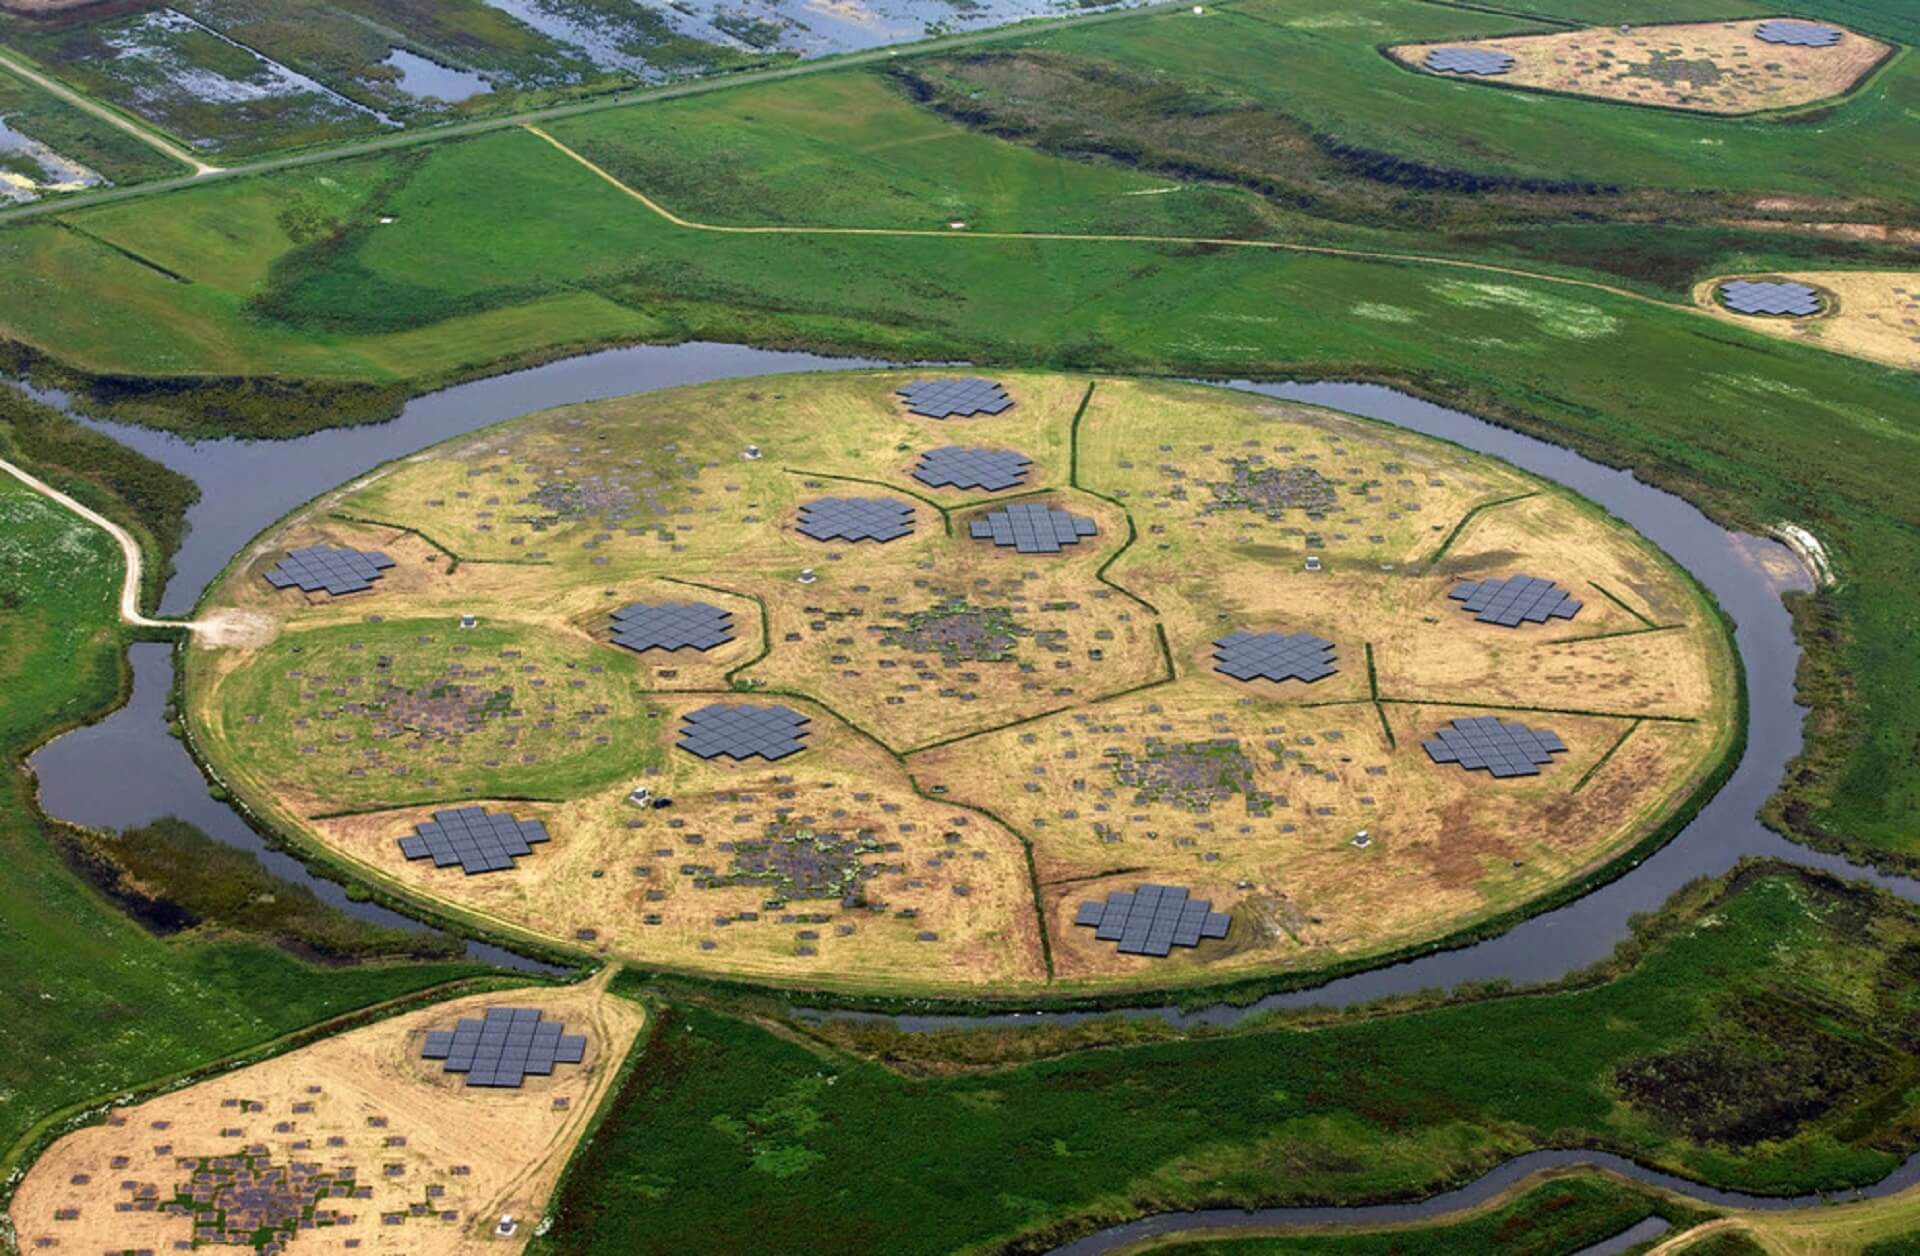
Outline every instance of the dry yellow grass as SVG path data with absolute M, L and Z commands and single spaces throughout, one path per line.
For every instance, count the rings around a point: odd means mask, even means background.
M 1775 276 L 1815 286 L 1828 296 L 1829 312 L 1808 319 L 1741 315 L 1725 308 L 1715 297 L 1715 288 L 1726 276 L 1705 281 L 1695 287 L 1695 304 L 1717 317 L 1758 331 L 1906 369 L 1920 369 L 1920 272 L 1812 271 Z
M 348 1167 L 365 1195 L 323 1202 L 352 1221 L 300 1233 L 292 1252 L 355 1251 L 415 1255 L 521 1251 L 576 1142 L 602 1099 L 645 1020 L 640 1006 L 605 993 L 605 979 L 581 987 L 495 992 L 404 1014 L 109 1114 L 106 1123 L 69 1133 L 40 1156 L 13 1197 L 9 1212 L 22 1250 L 170 1250 L 193 1234 L 191 1221 L 139 1201 L 166 1202 L 190 1183 L 199 1158 L 253 1154 L 276 1166 L 310 1162 L 328 1170 Z M 514 1090 L 472 1089 L 419 1054 L 426 1034 L 493 1006 L 534 1007 L 588 1039 L 584 1059 Z M 522 1221 L 514 1239 L 497 1238 L 491 1233 L 503 1213 Z
M 307 822 L 328 846 L 366 869 L 425 896 L 445 900 L 484 920 L 574 943 L 613 957 L 790 980 L 833 980 L 874 987 L 924 983 L 964 991 L 1040 982 L 1045 975 L 1019 839 L 982 815 L 915 796 L 902 768 L 874 744 L 816 710 L 806 753 L 774 764 L 669 756 L 664 769 L 563 805 L 487 804 L 545 822 L 553 837 L 510 875 L 467 877 L 460 869 L 404 860 L 396 844 L 432 807 Z M 770 825 L 783 837 L 802 831 L 864 833 L 884 849 L 866 857 L 886 870 L 863 885 L 863 905 L 848 911 L 836 900 L 800 900 L 769 907 L 769 885 L 699 886 L 696 882 L 728 868 L 732 844 L 768 837 Z M 629 790 L 642 784 L 674 802 L 668 810 L 642 809 L 626 801 Z M 712 696 L 676 696 L 661 728 L 677 728 L 679 713 L 714 700 Z
M 811 984 L 975 992 L 1044 987 L 1048 942 L 1062 982 L 1100 986 L 1190 970 L 1312 966 L 1445 933 L 1516 905 L 1610 858 L 1665 818 L 1727 746 L 1731 658 L 1718 620 L 1669 560 L 1599 511 L 1513 469 L 1442 442 L 1296 405 L 1184 386 L 1101 380 L 1073 436 L 1084 379 L 1012 375 L 1018 406 L 1002 418 L 934 422 L 905 416 L 890 392 L 902 376 L 869 374 L 716 385 L 557 411 L 428 452 L 320 502 L 238 563 L 212 604 L 279 623 L 266 645 L 194 651 L 187 700 L 198 742 L 240 795 L 276 824 L 323 844 L 368 881 L 444 904 L 474 920 L 637 962 Z M 487 663 L 510 644 L 610 712 L 603 748 L 563 740 L 546 775 L 513 759 L 539 739 L 529 728 L 491 779 L 444 765 L 468 792 L 443 799 L 363 774 L 329 792 L 321 767 L 371 759 L 337 721 L 279 733 L 258 669 L 312 672 L 322 707 L 353 664 L 318 648 L 377 614 L 391 644 L 486 640 Z M 1099 533 L 1057 554 L 1020 554 L 968 539 L 967 522 L 996 499 L 912 480 L 919 452 L 946 443 L 1018 449 L 1036 462 L 1020 492 L 1096 521 Z M 1081 899 L 1140 878 L 1186 884 L 1245 922 L 1232 937 L 1151 967 L 1070 927 Z M 485 801 L 489 779 L 502 807 L 545 820 L 553 837 L 511 872 L 474 876 L 402 860 L 396 841 L 434 806 Z M 1247 760 L 1240 787 L 1288 801 L 1258 816 L 1235 794 L 1196 814 L 1167 800 L 1135 803 L 1102 751 L 1145 755 L 1148 736 L 1173 744 L 1232 737 Z M 1561 734 L 1571 751 L 1537 779 L 1499 782 L 1428 763 L 1418 743 L 1448 719 L 1480 709 L 1487 703 Z M 672 748 L 684 710 L 726 700 L 787 703 L 814 716 L 808 750 L 776 764 L 703 762 Z M 1319 684 L 1235 682 L 1213 672 L 1212 641 L 1234 629 L 1314 632 L 1336 642 L 1341 672 Z M 609 646 L 607 612 L 629 601 L 708 601 L 732 610 L 739 638 L 713 651 L 633 654 Z M 320 541 L 388 550 L 401 564 L 371 592 L 337 601 L 272 591 L 258 576 L 285 546 Z M 1524 574 L 1553 578 L 1586 604 L 1577 619 L 1511 630 L 1473 623 L 1446 594 L 1456 579 Z M 743 851 L 764 840 L 833 846 L 839 869 L 869 868 L 859 892 L 788 896 L 775 885 L 729 880 Z M 917 531 L 889 544 L 819 543 L 795 531 L 799 504 L 820 495 L 913 499 Z M 913 618 L 958 603 L 998 625 L 995 648 L 947 650 Z M 490 730 L 432 750 L 433 763 L 500 739 Z M 666 811 L 637 809 L 626 794 L 641 784 L 675 800 Z M 1272 474 L 1286 478 L 1285 501 L 1255 502 Z M 1649 715 L 1602 770 L 1580 783 L 1639 717 Z M 444 632 L 464 610 L 480 616 L 481 633 Z M 1044 884 L 1036 905 L 1023 838 Z
M 1403 45 L 1390 50 L 1396 59 L 1425 73 L 1424 58 L 1433 49 L 1458 47 L 1504 51 L 1516 59 L 1510 71 L 1496 76 L 1444 75 L 1487 84 L 1538 88 L 1602 99 L 1720 114 L 1737 114 L 1800 106 L 1846 93 L 1891 50 L 1886 44 L 1847 30 L 1839 43 L 1823 49 L 1774 44 L 1759 40 L 1753 33 L 1764 19 L 1634 26 L 1624 33 L 1616 27 L 1597 27 L 1575 31 Z

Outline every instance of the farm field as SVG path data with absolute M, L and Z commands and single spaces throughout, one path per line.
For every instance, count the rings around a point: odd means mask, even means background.
M 1839 40 L 1829 47 L 1770 44 L 1758 36 L 1766 21 L 1749 20 L 1711 23 L 1671 23 L 1625 28 L 1601 27 L 1551 34 L 1496 37 L 1394 47 L 1391 55 L 1410 68 L 1436 74 L 1425 62 L 1436 49 L 1461 48 L 1511 56 L 1511 68 L 1492 75 L 1453 74 L 1462 81 L 1535 88 L 1591 98 L 1717 114 L 1742 114 L 1807 105 L 1844 95 L 1893 52 L 1890 45 L 1833 27 Z
M 1658 552 L 1580 502 L 1481 457 L 1323 412 L 1171 386 L 1029 374 L 1006 377 L 1014 408 L 999 417 L 932 421 L 902 411 L 897 373 L 716 385 L 557 410 L 425 452 L 329 496 L 247 548 L 209 602 L 264 624 L 252 645 L 191 652 L 188 692 L 203 751 L 253 808 L 371 878 L 500 925 L 654 965 L 839 984 L 1001 990 L 1215 979 L 1233 972 L 1321 967 L 1465 928 L 1604 864 L 1660 828 L 1713 774 L 1733 737 L 1734 665 L 1714 609 Z M 1182 884 L 1236 917 L 1240 934 L 1163 964 L 1119 954 L 1072 924 L 1079 904 L 1142 881 Z M 509 872 L 481 875 L 406 857 L 397 840 L 438 809 L 466 802 L 541 820 L 552 840 Z M 729 698 L 792 702 L 813 720 L 805 751 L 792 762 L 705 762 L 671 746 L 687 713 Z M 1452 720 L 1491 711 L 1556 731 L 1570 749 L 1538 778 L 1503 783 L 1427 762 L 1419 743 Z M 1232 631 L 1314 633 L 1336 644 L 1340 673 L 1322 682 L 1233 681 L 1214 670 L 1214 641 Z M 1582 603 L 1573 619 L 1517 630 L 1477 623 L 1446 595 L 1457 583 L 1519 574 L 1554 578 Z M 730 640 L 707 650 L 627 650 L 607 642 L 621 607 L 694 602 L 731 614 Z M 368 591 L 340 596 L 275 588 L 265 577 L 290 552 L 314 544 L 383 553 L 396 564 Z M 1016 554 L 969 533 L 1006 496 L 1085 518 L 1094 535 L 1056 554 Z M 1017 492 L 926 486 L 912 475 L 926 451 L 963 439 L 1031 459 Z M 801 534 L 811 502 L 886 497 L 915 513 L 911 535 L 883 544 L 821 541 Z M 674 802 L 664 819 L 626 800 L 641 785 Z
M 178 1240 L 206 1240 L 202 1227 L 244 1244 L 258 1244 L 262 1233 L 297 1241 L 296 1250 L 320 1247 L 301 1232 L 317 1222 L 331 1248 L 426 1255 L 471 1251 L 489 1239 L 501 1216 L 537 1216 L 572 1150 L 610 1087 L 645 1018 L 639 1006 L 606 993 L 601 982 L 571 989 L 499 990 L 408 1012 L 140 1103 L 107 1107 L 100 1120 L 55 1142 L 15 1190 L 8 1210 L 13 1232 L 25 1247 L 113 1245 L 168 1250 Z M 428 1033 L 501 1008 L 530 1008 L 585 1039 L 584 1057 L 511 1089 L 476 1088 L 420 1054 Z M 295 1179 L 273 1188 L 273 1175 L 293 1173 L 301 1162 L 315 1167 L 312 1185 Z
M 646 6 L 579 6 L 569 21 L 562 6 L 534 2 L 515 6 L 463 0 L 427 5 L 381 0 L 304 0 L 269 5 L 256 0 L 192 0 L 170 8 L 130 12 L 120 5 L 50 17 L 0 16 L 0 43 L 36 62 L 40 68 L 180 139 L 202 155 L 233 161 L 312 144 L 337 142 L 553 101 L 616 87 L 729 70 L 779 59 L 709 25 Z

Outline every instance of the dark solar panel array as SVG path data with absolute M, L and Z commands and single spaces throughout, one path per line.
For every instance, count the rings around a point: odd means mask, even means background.
M 1795 282 L 1731 280 L 1719 284 L 1718 294 L 1727 307 L 1743 314 L 1786 316 L 1810 316 L 1820 313 L 1821 305 L 1817 292 L 1810 286 Z
M 429 1031 L 420 1058 L 443 1061 L 444 1072 L 466 1075 L 466 1084 L 471 1087 L 519 1088 L 527 1075 L 550 1076 L 556 1063 L 577 1064 L 583 1060 L 586 1038 L 582 1035 L 565 1035 L 563 1021 L 545 1021 L 538 1009 L 497 1007 L 487 1009 L 484 1019 L 462 1018 L 453 1031 Z
M 1015 487 L 1022 481 L 1031 465 L 1031 459 L 1015 451 L 994 449 L 948 446 L 925 452 L 914 472 L 914 478 L 929 486 L 940 487 L 975 488 L 991 492 Z
M 1242 681 L 1260 678 L 1276 681 L 1295 679 L 1311 683 L 1336 673 L 1334 642 L 1308 633 L 1250 633 L 1242 631 L 1233 633 L 1215 641 L 1215 670 Z
M 513 868 L 516 858 L 531 854 L 531 846 L 549 841 L 549 834 L 539 820 L 520 821 L 505 813 L 489 813 L 479 805 L 435 812 L 430 820 L 417 825 L 415 835 L 398 840 L 401 851 L 408 860 L 431 858 L 437 868 L 459 865 L 467 875 Z
M 801 739 L 807 735 L 811 718 L 784 705 L 725 704 L 715 703 L 686 714 L 678 747 L 706 760 L 723 755 L 739 761 L 757 755 L 770 761 L 780 759 L 804 749 Z
M 1002 384 L 976 376 L 947 379 L 913 381 L 895 391 L 905 400 L 910 413 L 934 419 L 980 415 L 997 415 L 1012 407 L 1013 403 Z
M 1543 623 L 1550 618 L 1573 619 L 1583 605 L 1552 581 L 1537 577 L 1516 576 L 1511 578 L 1482 581 L 1461 581 L 1450 590 L 1449 597 L 1463 603 L 1462 609 L 1474 613 L 1479 621 L 1507 627 L 1518 627 L 1522 622 Z
M 707 603 L 631 603 L 612 612 L 612 642 L 635 651 L 654 649 L 673 650 L 689 647 L 704 651 L 734 639 L 731 611 Z
M 911 534 L 914 524 L 914 509 L 909 503 L 894 498 L 821 498 L 802 505 L 798 529 L 802 534 L 821 541 L 842 540 L 853 542 L 864 540 L 884 542 Z
M 1022 553 L 1058 553 L 1064 545 L 1075 544 L 1082 538 L 1097 535 L 1097 527 L 1092 519 L 1035 503 L 1019 502 L 994 511 L 970 522 L 970 534 L 974 539 L 991 540 L 995 545 L 1015 548 Z
M 1810 47 L 1827 47 L 1838 43 L 1842 37 L 1843 31 L 1832 27 L 1810 22 L 1786 19 L 1764 21 L 1756 28 L 1755 35 L 1761 40 L 1769 43 Z
M 1567 746 L 1555 733 L 1492 717 L 1474 717 L 1455 720 L 1422 744 L 1434 763 L 1455 763 L 1467 770 L 1487 770 L 1496 778 L 1539 775 L 1539 766 L 1551 763 L 1551 754 L 1566 752 Z
M 396 564 L 386 553 L 321 546 L 309 546 L 289 551 L 286 557 L 264 573 L 264 578 L 278 590 L 296 586 L 304 593 L 323 591 L 335 596 L 366 590 L 389 569 Z
M 1426 55 L 1424 62 L 1426 68 L 1433 71 L 1488 76 L 1504 74 L 1514 66 L 1515 59 L 1511 54 L 1489 49 L 1451 47 L 1431 49 Z
M 1114 891 L 1104 900 L 1083 901 L 1079 906 L 1074 924 L 1095 927 L 1098 940 L 1116 942 L 1119 953 L 1167 957 L 1172 946 L 1195 947 L 1202 938 L 1225 939 L 1229 933 L 1230 915 L 1212 911 L 1210 900 L 1191 899 L 1186 887 L 1140 884 L 1132 892 Z

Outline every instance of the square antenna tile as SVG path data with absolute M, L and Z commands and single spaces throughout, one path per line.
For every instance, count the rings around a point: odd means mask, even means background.
M 1788 281 L 1766 281 L 1728 280 L 1717 287 L 1717 295 L 1728 308 L 1742 314 L 1776 316 L 1812 316 L 1821 313 L 1822 305 L 1818 292 L 1809 285 Z
M 910 534 L 914 528 L 914 508 L 907 502 L 892 498 L 829 498 L 816 499 L 801 506 L 798 530 L 804 535 L 820 541 L 842 540 L 852 542 L 871 540 L 884 543 Z
M 326 592 L 333 597 L 366 590 L 388 570 L 396 564 L 386 553 L 324 546 L 309 546 L 288 551 L 285 557 L 264 573 L 266 581 L 278 590 L 296 586 L 303 593 Z
M 1433 48 L 1425 56 L 1424 65 L 1429 71 L 1486 76 L 1495 76 L 1510 72 L 1516 59 L 1510 54 L 1496 50 L 1460 47 Z
M 1077 544 L 1081 538 L 1097 535 L 1097 529 L 1093 519 L 1035 503 L 1019 502 L 992 511 L 971 521 L 969 528 L 971 537 L 980 540 L 990 540 L 997 546 L 1014 548 L 1021 553 L 1058 553 L 1064 545 Z
M 654 649 L 671 651 L 690 647 L 704 652 L 734 639 L 732 611 L 705 603 L 631 603 L 611 613 L 613 643 L 638 652 Z
M 468 1087 L 521 1088 L 526 1075 L 549 1076 L 557 1063 L 579 1063 L 584 1059 L 585 1035 L 565 1035 L 563 1022 L 545 1020 L 539 1009 L 496 1007 L 487 1009 L 483 1018 L 462 1018 L 452 1031 L 429 1031 L 420 1058 L 443 1061 L 443 1072 L 465 1075 Z
M 414 834 L 397 842 L 406 860 L 431 859 L 436 867 L 460 866 L 466 875 L 512 869 L 517 858 L 530 855 L 533 846 L 550 840 L 543 822 L 536 820 L 521 821 L 503 812 L 490 813 L 478 806 L 436 811 L 430 820 L 416 824 Z
M 708 761 L 722 755 L 738 761 L 757 755 L 772 762 L 805 749 L 801 739 L 809 734 L 810 717 L 783 705 L 760 705 L 741 703 L 716 703 L 686 713 L 678 747 Z
M 1166 957 L 1173 946 L 1194 947 L 1204 938 L 1223 939 L 1228 936 L 1231 918 L 1227 913 L 1213 911 L 1210 900 L 1193 899 L 1186 887 L 1140 884 L 1132 891 L 1113 891 L 1103 900 L 1084 900 L 1077 909 L 1074 925 L 1094 928 L 1096 940 L 1114 942 L 1119 953 Z
M 932 487 L 972 488 L 995 493 L 1021 484 L 1033 461 L 1018 452 L 1008 450 L 947 446 L 925 452 L 913 473 L 915 479 Z
M 1819 48 L 1833 46 L 1842 40 L 1843 32 L 1839 29 L 1818 23 L 1789 19 L 1776 19 L 1763 22 L 1755 29 L 1755 36 L 1762 41 L 1777 44 Z
M 1278 682 L 1293 678 L 1310 684 L 1337 673 L 1333 641 L 1308 633 L 1252 633 L 1240 631 L 1215 640 L 1215 670 L 1243 682 L 1259 678 Z
M 1522 622 L 1543 623 L 1550 618 L 1572 620 L 1584 604 L 1549 580 L 1528 576 L 1516 577 L 1483 581 L 1459 581 L 1448 593 L 1449 598 L 1463 603 L 1462 609 L 1475 614 L 1477 621 L 1507 627 L 1518 627 Z
M 1013 401 L 999 382 L 977 377 L 954 378 L 913 381 L 897 389 L 896 394 L 905 400 L 909 413 L 933 419 L 1001 414 L 1013 406 Z
M 1422 745 L 1435 764 L 1457 764 L 1464 770 L 1485 770 L 1497 778 L 1538 775 L 1540 766 L 1551 763 L 1553 754 L 1566 752 L 1568 746 L 1553 732 L 1491 717 L 1473 717 L 1454 720 Z

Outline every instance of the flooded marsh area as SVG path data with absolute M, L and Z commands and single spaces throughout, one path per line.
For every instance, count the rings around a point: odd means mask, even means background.
M 446 0 L 428 7 L 390 0 L 178 0 L 165 8 L 80 10 L 43 23 L 0 19 L 0 45 L 8 46 L 95 99 L 132 114 L 211 159 L 239 159 L 269 151 L 371 136 L 409 126 L 543 102 L 583 89 L 659 84 L 754 67 L 869 49 L 1100 7 L 1080 0 Z

